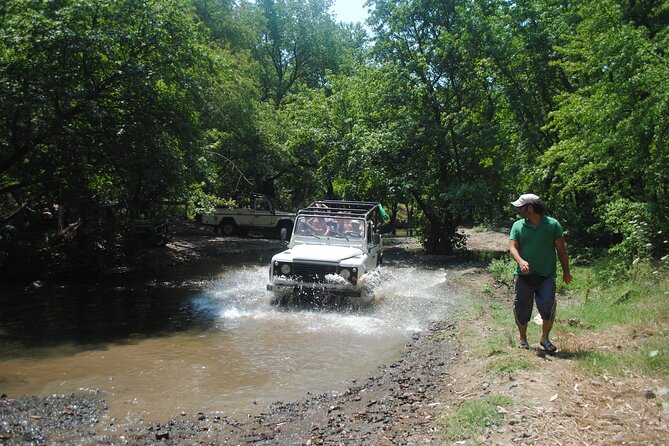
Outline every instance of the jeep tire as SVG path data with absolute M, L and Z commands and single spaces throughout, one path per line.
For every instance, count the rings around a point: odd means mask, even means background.
M 222 221 L 219 225 L 220 231 L 222 235 L 227 236 L 231 236 L 237 233 L 237 226 L 234 220 L 228 219 Z

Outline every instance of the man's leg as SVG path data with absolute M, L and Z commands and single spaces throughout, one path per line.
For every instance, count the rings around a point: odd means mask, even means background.
M 527 343 L 527 333 L 528 323 L 531 317 L 534 295 L 534 291 L 524 278 L 516 275 L 515 282 L 514 315 L 519 334 L 519 341 Z
M 549 339 L 549 335 L 553 325 L 554 321 L 552 320 L 545 320 L 544 318 L 542 325 L 542 335 L 540 343 L 541 342 L 542 343 Z
M 554 323 L 556 308 L 556 286 L 555 279 L 551 277 L 547 277 L 541 283 L 536 292 L 536 298 L 537 308 L 543 320 L 542 327 L 542 334 L 540 342 L 542 345 L 549 340 L 549 335 Z
M 518 328 L 519 332 L 519 340 L 523 341 L 527 341 L 527 330 L 528 324 L 521 325 L 521 324 L 516 321 L 516 324 Z

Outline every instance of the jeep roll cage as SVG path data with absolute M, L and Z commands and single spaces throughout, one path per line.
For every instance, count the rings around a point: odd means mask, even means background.
M 359 218 L 368 221 L 374 221 L 377 216 L 383 221 L 385 212 L 379 202 L 368 202 L 335 200 L 319 200 L 312 202 L 309 206 L 298 211 L 297 216 L 339 217 L 344 217 Z

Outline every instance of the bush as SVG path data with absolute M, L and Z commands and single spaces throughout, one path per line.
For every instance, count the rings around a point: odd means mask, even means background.
M 651 225 L 654 220 L 647 204 L 643 203 L 636 203 L 626 199 L 619 199 L 607 204 L 604 208 L 602 229 L 621 236 L 622 241 L 609 249 L 609 252 L 617 263 L 617 270 L 623 271 L 640 261 L 646 261 L 651 259 L 654 250 L 653 241 L 653 234 L 659 231 Z
M 491 273 L 492 273 L 496 281 L 510 287 L 514 282 L 514 277 L 516 262 L 511 258 L 506 256 L 499 259 L 495 259 L 491 261 L 487 269 Z

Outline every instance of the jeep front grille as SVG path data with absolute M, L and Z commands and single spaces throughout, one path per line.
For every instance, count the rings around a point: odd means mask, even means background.
M 331 274 L 337 274 L 337 265 L 329 264 L 294 263 L 294 269 L 293 276 L 300 277 L 303 282 L 325 282 L 325 276 Z

